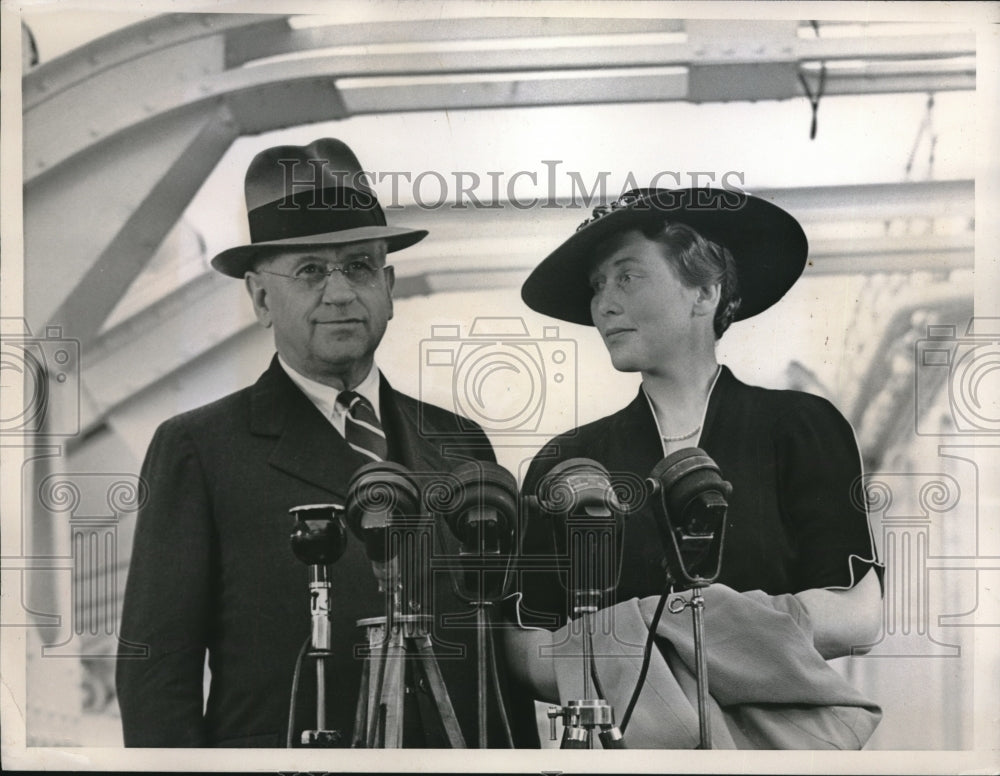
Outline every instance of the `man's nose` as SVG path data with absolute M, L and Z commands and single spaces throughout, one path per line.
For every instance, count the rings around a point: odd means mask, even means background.
M 344 275 L 340 270 L 331 270 L 327 276 L 324 282 L 322 299 L 324 303 L 331 304 L 345 304 L 354 300 L 357 296 L 354 288 Z

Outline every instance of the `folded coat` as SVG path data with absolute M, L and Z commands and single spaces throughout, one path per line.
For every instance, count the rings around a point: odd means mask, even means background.
M 759 591 L 740 593 L 718 583 L 703 589 L 706 656 L 713 749 L 861 749 L 877 727 L 882 711 L 841 676 L 814 648 L 808 614 L 792 595 L 770 596 Z M 667 608 L 662 615 L 646 681 L 624 735 L 628 748 L 696 748 L 699 741 L 693 626 L 686 609 L 674 615 Z M 630 599 L 592 615 L 595 659 L 601 684 L 619 720 L 625 711 L 639 675 L 643 647 L 659 598 Z M 561 702 L 583 697 L 582 624 L 577 619 L 552 634 L 557 679 Z

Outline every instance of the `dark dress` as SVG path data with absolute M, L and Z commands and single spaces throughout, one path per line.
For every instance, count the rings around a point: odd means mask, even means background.
M 861 461 L 853 429 L 826 399 L 796 391 L 763 389 L 742 383 L 723 366 L 708 403 L 704 426 L 698 446 L 717 462 L 723 477 L 732 484 L 719 582 L 739 591 L 760 590 L 772 595 L 798 592 L 813 588 L 849 588 L 873 566 L 881 572 L 860 490 Z M 664 456 L 650 405 L 641 389 L 638 395 L 625 409 L 553 439 L 536 455 L 524 480 L 523 494 L 533 494 L 540 479 L 558 462 L 578 456 L 598 461 L 631 492 Z M 517 583 L 522 596 L 520 614 L 522 623 L 554 628 L 565 623 L 568 596 L 554 571 L 538 569 L 543 557 L 554 552 L 550 521 L 530 517 L 522 528 L 522 565 Z M 664 552 L 648 500 L 625 521 L 620 582 L 610 603 L 662 593 L 665 585 Z

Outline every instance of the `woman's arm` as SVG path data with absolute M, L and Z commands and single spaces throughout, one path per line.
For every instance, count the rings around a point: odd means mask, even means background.
M 516 682 L 526 689 L 537 700 L 550 703 L 560 703 L 556 677 L 554 660 L 551 654 L 544 655 L 541 649 L 543 645 L 552 646 L 552 633 L 546 630 L 512 627 L 504 630 L 504 643 L 510 676 Z
M 854 654 L 866 654 L 879 636 L 882 618 L 882 602 L 880 585 L 875 569 L 870 569 L 859 583 L 847 590 L 821 589 L 809 589 L 794 595 L 806 611 L 812 624 L 815 648 L 827 659 Z

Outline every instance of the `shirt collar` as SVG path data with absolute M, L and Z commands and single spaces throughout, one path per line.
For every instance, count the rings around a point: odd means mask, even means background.
M 343 415 L 344 409 L 335 403 L 341 391 L 331 386 L 326 385 L 303 375 L 290 366 L 279 354 L 278 361 L 290 378 L 296 384 L 327 418 L 331 419 Z M 362 382 L 351 390 L 361 395 L 369 401 L 374 409 L 376 416 L 381 420 L 380 405 L 380 372 L 374 364 Z

